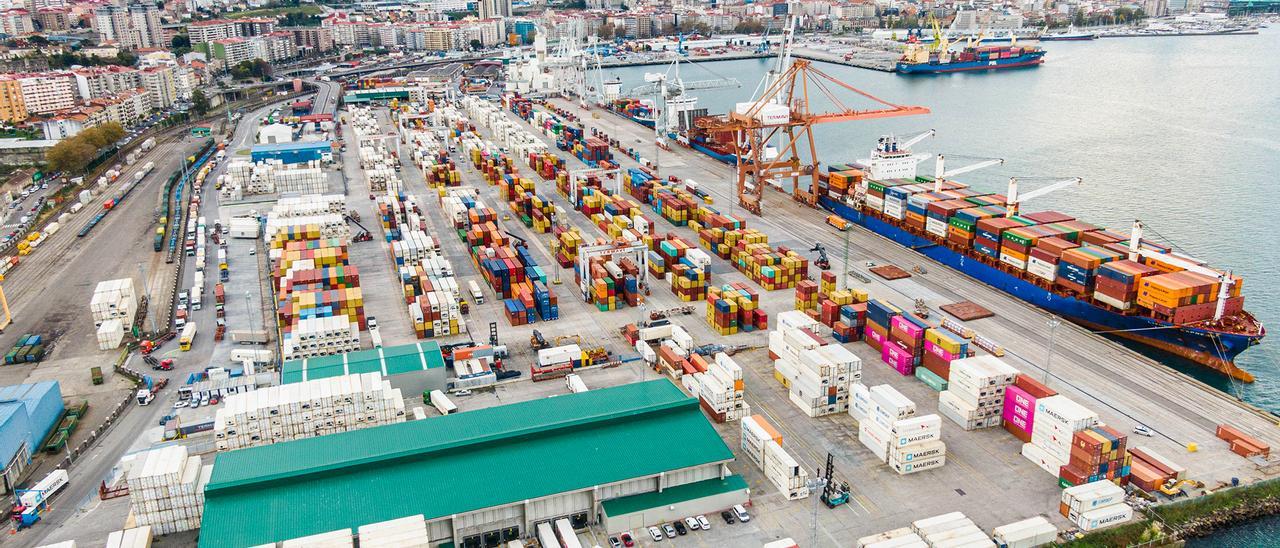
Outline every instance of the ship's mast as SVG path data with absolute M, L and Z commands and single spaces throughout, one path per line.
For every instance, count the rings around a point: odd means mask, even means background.
M 1153 250 L 1142 248 L 1140 244 L 1143 236 L 1143 223 L 1139 220 L 1135 220 L 1132 226 L 1129 243 L 1129 260 L 1137 262 L 1139 257 L 1146 256 L 1183 269 L 1192 272 L 1219 280 L 1219 288 L 1213 321 L 1219 321 L 1225 314 L 1226 301 L 1230 295 L 1230 287 L 1235 282 L 1230 269 L 1224 273 L 1215 271 L 1168 253 L 1160 253 Z

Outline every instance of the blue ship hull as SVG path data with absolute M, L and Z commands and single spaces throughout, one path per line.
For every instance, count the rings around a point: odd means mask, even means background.
M 721 162 L 731 165 L 736 165 L 737 157 L 732 154 L 725 154 L 719 153 L 703 145 L 702 143 L 694 141 L 689 143 L 690 148 L 691 148 Z
M 905 74 L 932 74 L 968 71 L 1008 69 L 1035 66 L 1043 62 L 1044 51 L 1025 53 L 1017 57 L 1005 59 L 994 59 L 986 61 L 973 61 L 942 63 L 911 63 L 899 62 L 896 66 L 897 72 Z
M 1233 360 L 1237 355 L 1260 341 L 1261 337 L 1195 328 L 1169 328 L 1170 324 L 1152 318 L 1120 314 L 1069 296 L 1060 295 L 978 259 L 963 254 L 872 215 L 867 215 L 823 195 L 819 200 L 822 207 L 899 244 L 1010 295 L 1049 311 L 1095 331 L 1121 331 L 1112 334 L 1180 356 L 1241 380 L 1253 381 L 1252 375 L 1234 365 Z

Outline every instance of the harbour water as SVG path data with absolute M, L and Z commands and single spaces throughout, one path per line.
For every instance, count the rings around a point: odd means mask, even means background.
M 819 70 L 889 102 L 930 107 L 931 115 L 818 126 L 819 158 L 826 165 L 867 157 L 878 136 L 888 133 L 910 136 L 932 127 L 938 135 L 915 146 L 917 152 L 944 153 L 952 169 L 989 157 L 1005 158 L 1006 164 L 957 177 L 985 191 L 1004 192 L 1009 177 L 1084 177 L 1084 183 L 1027 203 L 1034 210 L 1055 209 L 1126 234 L 1135 218 L 1145 222 L 1148 238 L 1173 243 L 1183 252 L 1244 276 L 1246 307 L 1267 325 L 1280 325 L 1280 207 L 1275 207 L 1275 174 L 1280 172 L 1280 65 L 1280 29 L 1270 27 L 1258 35 L 1167 38 L 1122 38 L 1080 42 L 1048 42 L 1045 65 L 1029 69 L 930 76 L 904 76 L 816 62 Z M 1241 355 L 1237 363 L 1255 374 L 1257 382 L 1243 385 L 1169 356 L 1154 356 L 1177 368 L 1263 408 L 1280 412 L 1280 342 L 1273 336 Z M 700 106 L 719 114 L 750 98 L 757 83 L 772 64 L 771 58 L 681 65 L 680 75 L 687 81 L 732 76 L 743 82 L 743 88 L 697 92 Z M 664 66 L 609 68 L 605 73 L 623 78 L 623 91 L 643 84 L 644 73 L 665 70 Z M 848 108 L 871 108 L 874 103 L 835 91 Z M 831 103 L 811 85 L 810 98 L 816 110 L 829 109 Z M 932 161 L 924 162 L 921 172 L 932 174 Z M 1024 181 L 1021 192 L 1036 188 Z

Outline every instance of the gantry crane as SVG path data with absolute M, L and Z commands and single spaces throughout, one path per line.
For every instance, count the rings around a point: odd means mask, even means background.
M 826 123 L 926 114 L 930 112 L 926 107 L 893 104 L 836 79 L 813 66 L 809 61 L 796 59 L 754 102 L 739 104 L 726 120 L 713 125 L 716 131 L 732 131 L 735 136 L 734 145 L 737 158 L 737 190 L 740 205 L 752 213 L 760 214 L 763 189 L 771 180 L 790 178 L 792 198 L 812 206 L 816 205 L 817 196 L 814 190 L 818 182 L 817 155 L 813 134 L 813 126 Z M 881 108 L 861 110 L 847 106 L 837 97 L 830 86 L 837 86 L 877 103 Z M 819 92 L 835 106 L 832 112 L 810 112 L 810 90 Z M 765 154 L 766 145 L 775 139 L 780 143 L 775 156 Z M 800 177 L 810 178 L 809 190 L 800 189 Z M 807 160 L 802 160 L 801 148 L 807 149 Z
M 633 88 L 630 94 L 638 96 L 656 96 L 654 117 L 655 143 L 660 149 L 666 147 L 666 135 L 677 128 L 676 106 L 690 111 L 697 98 L 686 95 L 687 91 L 733 88 L 740 87 L 741 83 L 736 78 L 728 77 L 694 81 L 685 81 L 680 77 L 679 68 L 680 59 L 677 55 L 665 73 L 646 73 L 645 78 L 647 84 Z

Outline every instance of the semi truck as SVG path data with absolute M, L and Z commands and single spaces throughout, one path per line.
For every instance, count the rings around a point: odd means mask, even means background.
M 196 335 L 196 325 L 194 322 L 190 322 L 183 326 L 179 342 L 181 351 L 189 351 Z

